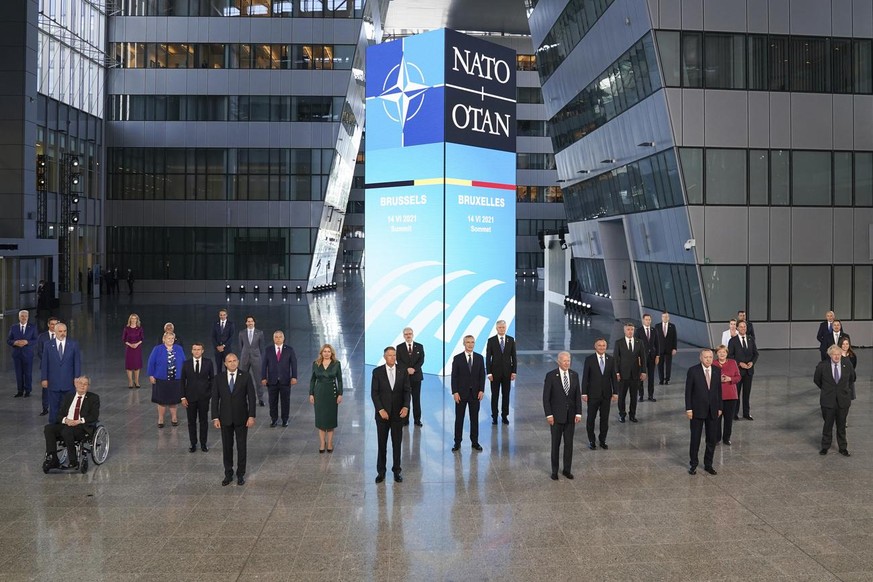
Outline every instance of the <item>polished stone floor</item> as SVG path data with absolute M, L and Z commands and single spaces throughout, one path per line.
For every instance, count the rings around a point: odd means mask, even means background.
M 46 580 L 63 576 L 83 580 L 471 580 L 809 580 L 873 580 L 873 471 L 869 349 L 859 353 L 861 376 L 849 420 L 850 458 L 817 455 L 821 424 L 817 391 L 811 382 L 817 351 L 763 352 L 753 388 L 753 421 L 738 422 L 731 447 L 717 448 L 716 475 L 687 475 L 688 424 L 683 415 L 682 383 L 686 367 L 696 362 L 696 349 L 681 350 L 671 386 L 657 388 L 658 403 L 641 403 L 637 425 L 611 423 L 608 451 L 585 449 L 584 428 L 577 438 L 573 480 L 549 480 L 549 432 L 542 413 L 541 385 L 557 351 L 570 347 L 577 367 L 597 336 L 619 337 L 620 327 L 603 317 L 567 318 L 560 309 L 543 307 L 542 294 L 531 281 L 520 283 L 517 328 L 521 366 L 512 398 L 511 425 L 492 427 L 487 413 L 480 416 L 482 453 L 473 452 L 466 442 L 459 455 L 450 453 L 453 412 L 450 396 L 440 378 L 427 378 L 424 389 L 424 428 L 409 430 L 403 441 L 404 482 L 375 484 L 376 436 L 368 389 L 369 371 L 362 364 L 363 293 L 353 277 L 338 292 L 319 296 L 231 300 L 231 318 L 240 324 L 247 313 L 255 314 L 262 330 L 284 329 L 306 369 L 321 342 L 333 342 L 345 367 L 346 390 L 333 455 L 319 453 L 305 382 L 293 391 L 291 426 L 271 429 L 264 413 L 250 434 L 248 484 L 223 487 L 219 434 L 213 429 L 210 452 L 189 454 L 186 424 L 158 430 L 148 390 L 128 391 L 123 370 L 122 328 L 130 312 L 140 313 L 150 342 L 155 342 L 163 321 L 173 321 L 184 342 L 205 341 L 224 296 L 120 296 L 60 311 L 84 349 L 84 369 L 102 400 L 102 419 L 112 432 L 109 461 L 82 474 L 42 474 L 42 422 L 38 399 L 13 399 L 11 360 L 6 344 L 0 348 L 0 369 L 8 387 L 0 410 L 0 447 L 4 470 L 0 489 L 0 580 Z

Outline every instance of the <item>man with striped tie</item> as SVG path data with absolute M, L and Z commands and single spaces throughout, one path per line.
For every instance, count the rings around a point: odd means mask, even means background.
M 572 468 L 574 426 L 582 420 L 582 407 L 581 392 L 578 373 L 570 369 L 571 357 L 568 352 L 560 352 L 557 357 L 558 368 L 549 372 L 544 379 L 543 400 L 544 412 L 551 431 L 551 480 L 558 480 L 559 455 L 562 438 L 564 442 L 563 467 L 562 474 L 568 479 L 573 479 Z

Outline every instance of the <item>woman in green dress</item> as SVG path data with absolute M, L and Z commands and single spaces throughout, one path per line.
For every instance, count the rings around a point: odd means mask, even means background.
M 334 348 L 329 344 L 324 344 L 321 349 L 319 357 L 313 362 L 312 374 L 310 384 L 310 403 L 314 405 L 316 427 L 318 428 L 320 442 L 319 453 L 324 453 L 326 448 L 328 453 L 333 453 L 333 434 L 337 424 L 338 406 L 342 401 L 342 394 L 343 390 L 341 366 L 337 360 Z

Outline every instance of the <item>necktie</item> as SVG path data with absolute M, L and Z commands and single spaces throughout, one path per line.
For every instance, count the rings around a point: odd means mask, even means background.
M 277 346 L 276 351 L 277 362 L 278 361 L 280 361 L 281 357 L 281 348 Z
M 25 325 L 22 324 L 21 327 L 21 333 L 24 334 L 25 332 Z
M 745 338 L 744 336 L 741 336 L 741 342 L 743 349 L 746 349 L 747 347 L 746 343 Z
M 664 324 L 663 327 L 663 333 L 666 339 L 667 331 L 668 327 L 667 324 Z
M 195 374 L 199 374 L 200 372 L 200 360 L 196 358 L 194 366 Z
M 248 337 L 250 345 L 251 344 L 253 340 L 253 331 L 251 328 L 248 332 Z
M 235 383 L 234 379 L 234 375 L 235 374 L 231 373 L 230 378 L 228 385 L 229 391 L 232 394 L 234 390 Z
M 500 339 L 500 344 L 501 354 L 504 350 L 504 339 L 502 336 Z
M 79 420 L 80 416 L 80 409 L 82 396 L 77 396 L 77 398 L 74 410 L 73 420 L 75 421 Z
M 711 377 L 710 372 L 710 368 L 706 368 L 704 369 L 706 378 L 707 386 L 708 390 L 710 387 Z
M 562 371 L 563 383 L 563 389 L 565 393 L 565 395 L 569 396 L 569 384 L 568 375 L 566 371 L 564 371 L 563 373 Z
M 629 350 L 632 352 L 633 350 L 633 340 L 629 338 L 627 342 Z
M 646 333 L 646 336 L 647 340 L 650 340 L 650 328 L 646 327 L 645 329 Z
M 408 352 L 410 356 L 413 354 L 412 342 L 407 344 L 408 348 Z
M 55 337 L 54 333 L 50 333 L 50 339 L 53 340 L 55 339 Z
M 840 380 L 840 376 L 839 365 L 835 363 L 833 365 L 834 370 L 833 374 L 834 380 L 837 384 Z
M 64 346 L 63 342 L 62 342 L 58 344 L 58 346 L 59 358 L 62 359 L 63 358 L 64 350 Z
M 388 369 L 389 385 L 393 392 L 393 390 L 395 382 L 395 370 L 392 366 Z
M 468 354 L 467 358 L 468 362 L 468 368 L 471 372 L 472 370 L 472 358 L 471 354 Z
M 599 358 L 600 364 L 599 362 L 601 374 L 603 374 L 605 370 L 605 366 L 604 357 L 601 355 Z

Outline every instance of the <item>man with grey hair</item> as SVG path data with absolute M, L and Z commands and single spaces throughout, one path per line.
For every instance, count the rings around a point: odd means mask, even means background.
M 571 357 L 567 351 L 561 351 L 557 357 L 558 368 L 546 374 L 543 389 L 543 403 L 546 420 L 550 427 L 551 437 L 551 480 L 558 480 L 559 457 L 561 442 L 564 441 L 563 466 L 562 474 L 568 479 L 574 479 L 572 472 L 574 426 L 582 420 L 582 403 L 579 376 L 575 371 L 570 369 Z
M 29 312 L 23 309 L 18 312 L 19 323 L 11 325 L 7 339 L 7 343 L 12 349 L 12 357 L 16 378 L 16 392 L 15 397 L 30 397 L 32 389 L 32 373 L 34 350 L 38 337 L 36 325 L 29 323 Z
M 832 443 L 834 424 L 836 424 L 837 441 L 840 453 L 846 457 L 850 456 L 847 446 L 846 431 L 846 421 L 852 398 L 851 387 L 856 379 L 855 371 L 849 359 L 842 357 L 842 351 L 839 346 L 833 345 L 827 349 L 828 359 L 818 363 L 814 375 L 814 383 L 820 390 L 820 405 L 824 422 L 821 445 L 820 454 L 826 455 Z
M 467 334 L 463 339 L 464 351 L 454 356 L 452 363 L 451 376 L 451 390 L 455 405 L 455 423 L 453 452 L 457 452 L 460 448 L 466 411 L 469 406 L 470 424 L 470 437 L 473 449 L 477 451 L 483 451 L 478 439 L 479 432 L 478 419 L 480 403 L 484 395 L 485 373 L 484 359 L 481 354 L 474 352 L 475 342 L 475 337 Z
M 491 387 L 491 400 L 492 424 L 497 425 L 498 401 L 502 396 L 499 409 L 503 424 L 509 424 L 509 404 L 511 384 L 516 378 L 517 367 L 516 346 L 514 338 L 506 334 L 508 324 L 503 320 L 498 320 L 495 326 L 496 334 L 487 341 L 485 358 L 487 374 Z
M 86 376 L 81 376 L 74 379 L 75 392 L 70 392 L 65 395 L 58 412 L 55 422 L 45 425 L 44 432 L 46 447 L 46 459 L 44 467 L 48 469 L 61 467 L 57 455 L 57 441 L 59 437 L 63 438 L 67 451 L 68 464 L 66 468 L 73 469 L 79 468 L 75 441 L 83 439 L 92 434 L 94 424 L 99 419 L 100 401 L 99 396 L 95 393 L 89 393 L 90 379 Z
M 705 471 L 713 476 L 717 474 L 713 464 L 717 433 L 718 421 L 723 412 L 723 402 L 721 392 L 721 370 L 713 361 L 713 351 L 707 348 L 700 351 L 700 363 L 689 368 L 686 376 L 685 399 L 686 415 L 690 422 L 690 459 L 689 474 L 695 475 L 699 460 L 699 448 L 702 435 L 705 429 L 705 443 L 704 466 Z
M 403 331 L 404 343 L 397 345 L 395 349 L 397 363 L 400 369 L 408 376 L 411 388 L 411 397 L 412 415 L 415 426 L 422 427 L 421 416 L 421 387 L 423 379 L 422 367 L 425 359 L 425 354 L 423 344 L 413 341 L 414 333 L 412 327 L 406 327 Z M 409 414 L 404 419 L 404 424 L 409 425 Z
M 41 385 L 44 390 L 48 390 L 49 418 L 56 418 L 65 395 L 75 390 L 74 379 L 81 375 L 81 356 L 77 342 L 67 337 L 67 325 L 59 321 L 55 326 L 55 340 L 45 345 L 41 363 Z

